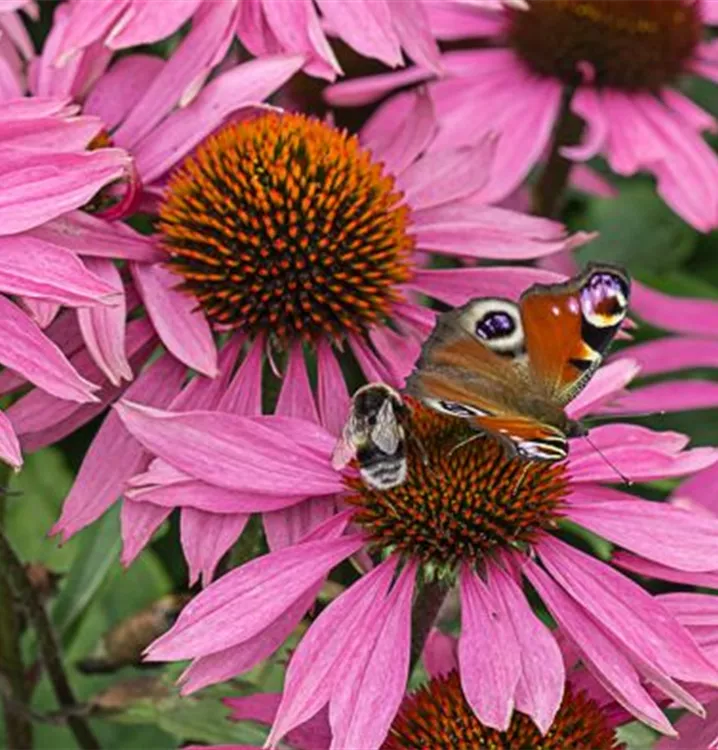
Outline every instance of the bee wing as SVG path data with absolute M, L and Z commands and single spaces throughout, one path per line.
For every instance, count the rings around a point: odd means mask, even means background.
M 382 405 L 377 414 L 376 423 L 372 430 L 371 436 L 372 440 L 380 450 L 389 455 L 393 455 L 398 449 L 401 439 L 400 427 L 397 420 L 391 401 L 387 399 Z
M 352 459 L 356 457 L 356 447 L 352 439 L 353 421 L 353 417 L 350 418 L 344 427 L 341 435 L 336 444 L 333 452 L 331 461 L 332 467 L 336 470 L 340 470 L 347 466 Z

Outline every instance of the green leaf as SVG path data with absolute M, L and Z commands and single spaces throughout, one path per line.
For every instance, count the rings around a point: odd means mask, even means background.
M 691 256 L 699 236 L 697 232 L 671 211 L 656 193 L 654 185 L 644 180 L 625 182 L 617 199 L 594 198 L 588 201 L 581 223 L 582 229 L 599 231 L 599 237 L 578 250 L 580 261 L 612 261 L 625 266 L 634 273 L 661 273 L 678 268 Z
M 103 517 L 80 533 L 80 540 L 75 558 L 54 607 L 53 620 L 56 627 L 65 643 L 70 631 L 80 618 L 109 573 L 113 563 L 118 564 L 121 542 L 119 526 L 119 504 L 115 504 Z
M 616 733 L 619 741 L 625 743 L 628 750 L 650 750 L 660 735 L 641 723 L 636 721 L 618 728 Z

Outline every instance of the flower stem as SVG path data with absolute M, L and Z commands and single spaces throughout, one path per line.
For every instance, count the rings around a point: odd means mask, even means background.
M 63 710 L 79 708 L 65 671 L 58 645 L 47 614 L 36 594 L 21 562 L 13 550 L 2 529 L 0 529 L 0 570 L 9 585 L 9 589 L 26 613 L 37 634 L 42 660 L 59 703 Z M 67 715 L 67 725 L 72 732 L 79 747 L 85 750 L 99 750 L 100 745 L 83 716 L 75 715 Z M 9 747 L 20 747 L 10 742 Z
M 0 676 L 7 685 L 7 691 L 2 692 L 3 697 L 2 701 L 6 741 L 6 747 L 21 750 L 32 747 L 32 724 L 26 716 L 14 709 L 14 704 L 25 704 L 29 696 L 29 689 L 25 679 L 24 668 L 21 652 L 21 634 L 19 613 L 7 578 L 4 566 L 0 562 Z M 9 467 L 0 464 L 0 531 L 4 528 L 6 498 L 3 491 L 9 477 Z
M 410 674 L 412 673 L 422 654 L 426 641 L 435 622 L 440 609 L 447 595 L 449 589 L 441 581 L 431 581 L 423 584 L 414 605 L 412 615 L 412 626 L 410 660 Z
M 567 88 L 564 92 L 547 162 L 534 187 L 532 197 L 532 212 L 537 215 L 556 219 L 562 207 L 566 187 L 568 183 L 573 163 L 570 159 L 565 158 L 560 152 L 563 147 L 576 145 L 580 140 L 584 127 L 584 121 L 573 113 L 570 107 L 575 89 Z

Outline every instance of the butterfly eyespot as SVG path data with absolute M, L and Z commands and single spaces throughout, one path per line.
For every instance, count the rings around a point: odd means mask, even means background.
M 601 271 L 591 274 L 580 292 L 580 299 L 581 309 L 584 317 L 590 324 L 599 328 L 608 328 L 618 325 L 625 316 L 628 303 L 628 288 L 623 278 L 616 274 L 605 271 Z
M 504 338 L 511 335 L 516 329 L 516 325 L 514 320 L 507 312 L 501 311 L 488 313 L 480 320 L 476 324 L 476 335 L 483 339 L 490 340 L 500 338 Z

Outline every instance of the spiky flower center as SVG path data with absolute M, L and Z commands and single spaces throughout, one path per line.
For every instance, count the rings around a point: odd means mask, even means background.
M 402 298 L 396 286 L 410 277 L 408 259 L 413 243 L 408 231 L 410 214 L 392 178 L 359 144 L 357 138 L 303 115 L 270 113 L 251 120 L 228 125 L 208 140 L 173 173 L 160 212 L 160 226 L 172 269 L 184 278 L 182 287 L 196 298 L 212 322 L 253 332 L 270 332 L 280 339 L 296 336 L 309 340 L 327 335 L 338 339 L 348 332 L 360 333 L 389 316 L 392 304 Z
M 512 12 L 508 35 L 510 44 L 531 69 L 539 74 L 558 78 L 568 84 L 578 84 L 586 73 L 586 62 L 594 75 L 593 83 L 600 87 L 612 87 L 632 91 L 646 90 L 655 91 L 670 83 L 684 71 L 701 37 L 701 21 L 697 4 L 680 0 L 531 0 L 529 10 Z
M 385 741 L 381 750 L 414 750 L 419 747 L 434 750 L 455 750 L 459 748 L 485 748 L 489 750 L 597 750 L 618 750 L 624 746 L 617 743 L 613 730 L 597 705 L 583 693 L 575 693 L 568 687 L 561 706 L 549 731 L 543 737 L 528 716 L 515 712 L 508 730 L 503 732 L 483 726 L 475 715 L 463 694 L 457 672 L 452 672 L 449 676 L 433 679 L 419 690 L 405 699 Z
M 505 448 L 492 438 L 478 435 L 467 427 L 465 420 L 440 415 L 408 398 L 410 417 L 406 428 L 408 469 L 406 482 L 395 488 L 381 491 L 371 489 L 358 480 L 347 480 L 355 493 L 346 500 L 358 508 L 354 520 L 367 530 L 377 548 L 393 550 L 450 571 L 459 561 L 476 562 L 502 548 L 524 546 L 535 541 L 539 531 L 556 528 L 567 486 L 564 465 L 507 456 Z

